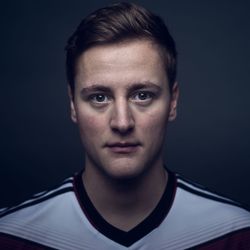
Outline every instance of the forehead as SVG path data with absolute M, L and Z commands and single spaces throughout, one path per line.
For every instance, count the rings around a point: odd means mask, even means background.
M 132 82 L 153 82 L 158 84 L 167 82 L 167 78 L 164 61 L 161 50 L 158 46 L 147 40 L 134 40 L 115 44 L 103 45 L 93 47 L 84 52 L 79 58 L 76 65 L 76 75 L 75 79 L 76 85 L 82 85 L 89 86 L 92 84 L 116 84 L 116 86 L 124 84 L 128 84 Z

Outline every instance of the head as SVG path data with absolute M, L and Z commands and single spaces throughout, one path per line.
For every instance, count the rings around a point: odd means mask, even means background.
M 80 134 L 86 153 L 85 171 L 91 171 L 112 178 L 124 179 L 137 177 L 156 166 L 162 166 L 162 152 L 167 122 L 175 119 L 178 94 L 178 88 L 175 81 L 176 75 L 176 55 L 175 44 L 164 23 L 159 17 L 154 15 L 143 8 L 132 4 L 122 3 L 98 10 L 83 20 L 75 32 L 69 40 L 67 47 L 67 72 L 71 102 L 71 116 L 73 121 L 79 125 Z

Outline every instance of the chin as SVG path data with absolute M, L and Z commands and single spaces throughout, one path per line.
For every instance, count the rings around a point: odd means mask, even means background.
M 114 180 L 128 180 L 135 179 L 142 175 L 143 171 L 143 168 L 141 164 L 129 162 L 122 162 L 122 160 L 118 163 L 113 162 L 113 164 L 109 164 L 109 165 L 105 170 L 107 176 L 108 174 L 109 178 L 110 178 Z

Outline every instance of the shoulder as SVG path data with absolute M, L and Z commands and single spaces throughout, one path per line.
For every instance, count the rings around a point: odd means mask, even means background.
M 73 188 L 73 177 L 70 177 L 57 186 L 50 190 L 45 191 L 34 195 L 28 200 L 16 206 L 0 210 L 0 245 L 3 245 L 2 241 L 5 242 L 9 242 L 10 240 L 9 236 L 11 236 L 11 242 L 13 242 L 12 238 L 15 237 L 33 241 L 36 242 L 43 242 L 43 236 L 51 231 L 59 231 L 55 227 L 59 228 L 61 224 L 60 222 L 64 217 L 65 211 L 70 210 L 70 206 L 66 204 L 71 204 L 73 203 L 68 201 L 74 199 Z
M 176 182 L 177 190 L 176 188 L 177 193 L 183 202 L 187 202 L 196 201 L 196 206 L 198 205 L 203 206 L 207 206 L 211 208 L 217 208 L 228 209 L 234 211 L 246 213 L 248 215 L 250 215 L 250 209 L 245 205 L 241 203 L 226 197 L 211 190 L 178 174 L 176 174 Z
M 51 189 L 35 194 L 29 199 L 15 206 L 0 209 L 0 219 L 3 220 L 6 218 L 12 217 L 21 214 L 23 215 L 26 210 L 30 211 L 34 210 L 36 212 L 38 207 L 44 207 L 48 204 L 52 202 L 54 203 L 55 202 L 59 200 L 66 194 L 73 191 L 73 177 L 64 180 L 63 182 L 56 186 Z
M 230 217 L 230 223 L 240 223 L 240 221 L 237 221 L 237 218 L 244 218 L 246 222 L 250 220 L 250 212 L 248 207 L 238 202 L 212 191 L 205 187 L 201 185 L 189 180 L 178 174 L 176 174 L 176 183 L 177 187 L 176 192 L 176 198 L 178 202 L 188 209 L 196 213 L 196 216 L 205 216 L 211 218 L 209 219 L 216 218 L 219 222 L 221 219 Z M 231 220 L 235 217 L 235 221 Z
M 201 185 L 187 179 L 176 173 L 176 190 L 175 199 L 169 216 L 170 222 L 175 223 L 178 232 L 185 231 L 189 239 L 194 237 L 197 244 L 205 242 L 227 242 L 227 244 L 246 244 L 250 245 L 250 213 L 248 208 L 240 203 L 232 200 L 209 190 Z

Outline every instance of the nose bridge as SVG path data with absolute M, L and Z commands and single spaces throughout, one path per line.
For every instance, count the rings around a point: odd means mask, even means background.
M 128 100 L 125 99 L 127 98 L 121 97 L 116 100 L 115 100 L 112 112 L 111 119 L 111 127 L 122 132 L 125 132 L 129 130 L 134 127 L 134 120 L 132 111 L 128 101 Z

